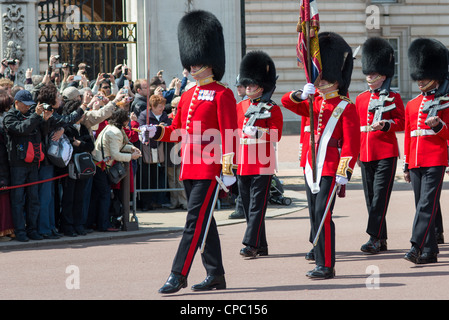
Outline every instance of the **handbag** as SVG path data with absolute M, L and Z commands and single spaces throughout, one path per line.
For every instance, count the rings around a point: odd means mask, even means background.
M 112 185 L 118 184 L 121 180 L 127 176 L 127 171 L 123 162 L 117 161 L 115 161 L 112 166 L 108 167 L 107 165 L 105 170 L 109 181 Z M 101 145 L 102 157 L 103 161 L 105 161 L 103 144 L 103 141 L 104 133 L 101 140 Z
M 64 133 L 59 140 L 55 141 L 51 139 L 49 140 L 47 148 L 47 156 L 50 162 L 54 165 L 60 168 L 64 168 L 68 166 L 70 159 L 71 161 L 73 151 L 73 147 L 69 140 Z
M 148 145 L 142 144 L 142 159 L 145 164 L 152 164 L 163 163 L 165 160 L 164 144 L 160 143 L 157 148 L 152 148 Z
M 113 185 L 114 185 L 118 184 L 121 180 L 127 176 L 127 171 L 123 162 L 116 161 L 111 167 L 107 167 L 106 170 L 109 182 Z

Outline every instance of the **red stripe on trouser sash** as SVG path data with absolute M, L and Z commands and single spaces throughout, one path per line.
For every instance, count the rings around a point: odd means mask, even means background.
M 205 217 L 206 219 L 206 213 L 211 199 L 214 194 L 214 191 L 217 185 L 216 181 L 212 180 L 201 208 L 198 216 L 192 241 L 190 245 L 186 259 L 182 271 L 182 275 L 187 275 L 193 260 L 195 254 L 198 247 L 199 240 L 202 233 Z M 211 207 L 211 212 L 213 209 Z
M 331 229 L 332 209 L 330 208 L 325 220 L 324 224 L 325 240 L 324 245 L 324 249 L 325 267 L 331 267 L 332 265 L 332 231 Z M 334 179 L 331 187 L 329 191 L 326 203 L 328 205 L 332 205 L 328 202 L 334 200 L 330 198 L 335 185 L 335 179 Z
M 433 202 L 434 203 L 432 211 L 431 218 L 429 219 L 429 223 L 424 236 L 421 244 L 420 247 L 421 248 L 424 246 L 431 223 L 434 218 L 436 212 L 437 212 L 439 201 L 437 198 L 438 198 L 438 191 L 435 194 L 435 196 Z M 438 186 L 438 190 L 442 190 L 441 189 L 444 178 L 444 174 L 443 174 L 439 184 Z
M 377 236 L 378 240 L 381 236 L 381 234 L 382 228 L 384 223 L 387 210 L 388 206 L 390 193 L 390 189 L 391 189 L 393 184 L 392 182 L 394 181 L 395 175 L 393 171 L 395 170 L 395 166 L 392 166 L 392 171 L 390 175 L 390 180 L 386 194 L 384 210 L 382 216 L 381 222 L 379 227 L 379 231 Z
M 259 239 L 261 231 L 261 228 L 263 224 L 267 207 L 268 200 L 268 196 L 271 184 L 271 180 L 270 178 L 268 185 L 267 183 L 267 187 L 264 200 L 263 212 L 264 212 L 261 216 L 261 218 L 259 224 L 258 231 L 257 235 L 256 244 L 259 245 Z

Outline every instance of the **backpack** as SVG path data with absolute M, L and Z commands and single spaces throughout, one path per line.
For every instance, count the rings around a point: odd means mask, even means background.
M 73 147 L 69 140 L 64 133 L 61 138 L 57 141 L 52 141 L 54 140 L 49 139 L 47 150 L 47 156 L 49 161 L 54 165 L 60 168 L 66 168 L 72 156 L 73 151 Z
M 96 171 L 96 166 L 90 153 L 85 152 L 83 153 L 79 153 L 74 155 L 73 160 L 69 165 L 69 178 L 76 180 L 82 180 L 87 179 L 95 175 Z

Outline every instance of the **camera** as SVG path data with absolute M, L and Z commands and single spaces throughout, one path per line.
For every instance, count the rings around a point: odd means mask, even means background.
M 7 64 L 10 65 L 16 65 L 16 60 L 12 59 L 13 60 L 7 60 Z
M 56 63 L 55 68 L 61 69 L 59 68 L 66 68 L 68 67 L 73 68 L 74 66 L 73 64 L 63 63 L 62 64 L 60 63 L 58 64 L 57 65 Z
M 53 111 L 53 110 L 52 106 L 46 103 L 43 103 L 42 106 L 45 111 Z

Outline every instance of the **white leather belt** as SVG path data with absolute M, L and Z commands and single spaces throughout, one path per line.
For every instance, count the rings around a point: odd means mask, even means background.
M 361 132 L 369 132 L 373 131 L 373 130 L 372 126 L 368 125 L 369 126 L 361 126 L 360 129 Z
M 245 145 L 249 145 L 265 143 L 266 141 L 258 139 L 250 138 L 241 138 L 240 140 L 240 144 Z
M 411 131 L 411 132 L 410 136 L 413 137 L 426 136 L 431 135 L 435 135 L 435 132 L 433 130 L 425 129 L 419 129 L 417 130 Z

